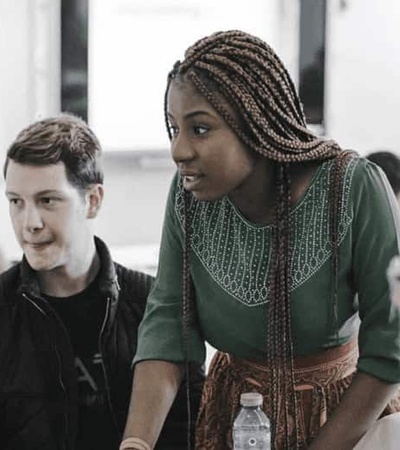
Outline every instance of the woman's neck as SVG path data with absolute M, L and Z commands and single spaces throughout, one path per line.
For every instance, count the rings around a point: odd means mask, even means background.
M 254 223 L 266 224 L 271 223 L 274 219 L 277 186 L 276 177 L 276 164 L 265 158 L 265 163 L 259 164 L 243 188 L 237 190 L 229 195 L 230 199 L 247 219 Z M 315 173 L 321 162 L 312 162 L 310 163 L 297 163 L 289 164 L 289 173 L 291 184 L 291 204 L 294 205 L 300 200 L 312 182 Z
M 234 191 L 229 194 L 229 198 L 236 206 L 246 219 L 254 223 L 267 223 L 273 219 L 274 207 L 276 193 L 275 184 L 275 174 L 274 163 L 266 158 L 260 156 L 252 172 L 246 180 Z

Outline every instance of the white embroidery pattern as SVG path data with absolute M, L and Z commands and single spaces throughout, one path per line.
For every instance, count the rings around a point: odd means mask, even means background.
M 192 196 L 191 203 L 191 244 L 194 252 L 211 277 L 230 295 L 247 306 L 255 306 L 268 302 L 269 292 L 268 275 L 271 256 L 271 241 L 273 225 L 261 226 L 248 223 L 227 198 L 214 202 L 198 202 Z M 331 160 L 322 164 L 303 198 L 291 213 L 296 226 L 292 233 L 293 250 L 292 265 L 292 280 L 291 291 L 295 290 L 316 273 L 332 254 L 332 247 L 330 242 L 328 189 L 330 181 Z M 351 212 L 348 207 L 348 203 L 353 175 L 357 159 L 355 158 L 348 163 L 346 168 L 339 227 L 339 244 L 343 241 L 352 220 Z M 182 185 L 179 181 L 175 204 L 175 209 L 182 227 L 184 206 Z

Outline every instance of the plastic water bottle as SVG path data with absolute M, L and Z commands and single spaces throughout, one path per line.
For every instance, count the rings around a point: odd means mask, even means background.
M 250 393 L 245 393 L 241 394 L 240 401 L 241 407 L 233 425 L 233 438 L 234 450 L 271 450 L 271 439 L 270 422 L 266 415 L 261 408 L 263 400 L 262 394 L 255 392 Z

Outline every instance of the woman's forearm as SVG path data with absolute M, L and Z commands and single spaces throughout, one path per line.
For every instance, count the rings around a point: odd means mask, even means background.
M 128 437 L 135 437 L 143 439 L 153 448 L 157 440 L 166 417 L 172 405 L 180 385 L 182 378 L 182 369 L 180 365 L 173 363 L 162 361 L 144 361 L 136 364 L 131 399 L 127 421 L 124 434 L 124 439 Z
M 378 418 L 391 398 L 394 397 L 400 385 L 390 384 L 364 373 L 358 373 L 355 376 L 348 390 L 344 395 L 342 400 L 334 412 L 320 431 L 317 437 L 310 446 L 308 450 L 352 450 L 357 443 L 365 433 L 374 423 Z

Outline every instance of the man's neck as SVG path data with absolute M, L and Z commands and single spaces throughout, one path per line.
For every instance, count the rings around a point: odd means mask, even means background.
M 84 261 L 80 261 L 75 267 L 63 267 L 51 271 L 38 273 L 40 287 L 40 291 L 44 294 L 54 297 L 68 297 L 83 291 L 96 277 L 100 269 L 100 259 L 95 248 L 94 248 L 92 253 Z

